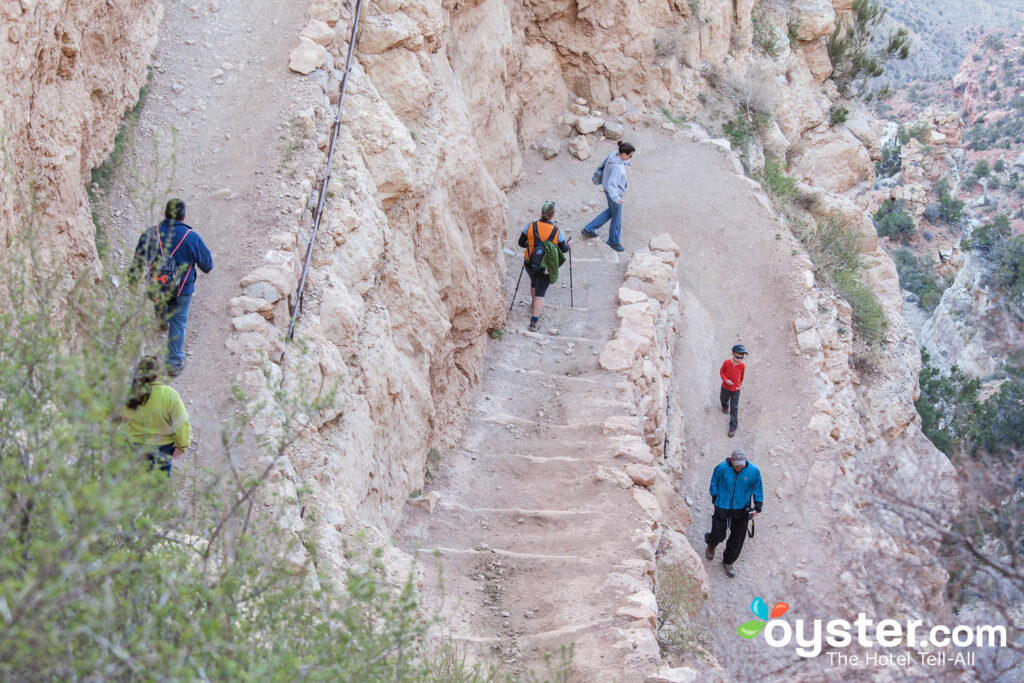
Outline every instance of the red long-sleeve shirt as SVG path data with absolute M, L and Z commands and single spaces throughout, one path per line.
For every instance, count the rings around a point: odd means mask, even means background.
M 731 391 L 739 391 L 743 381 L 745 369 L 745 364 L 741 362 L 734 364 L 731 359 L 726 359 L 722 365 L 720 371 L 720 375 L 722 379 L 722 387 Z M 726 380 L 731 380 L 732 385 L 726 384 Z

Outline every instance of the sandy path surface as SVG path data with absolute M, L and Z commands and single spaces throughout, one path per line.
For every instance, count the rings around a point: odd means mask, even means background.
M 294 123 L 297 112 L 321 100 L 315 84 L 287 70 L 288 54 L 305 18 L 305 0 L 234 0 L 208 3 L 168 2 L 138 124 L 126 141 L 126 155 L 98 212 L 108 230 L 116 261 L 127 264 L 140 233 L 159 218 L 168 195 L 180 196 L 187 204 L 186 220 L 201 236 L 213 254 L 214 271 L 199 275 L 193 295 L 185 342 L 186 368 L 172 383 L 185 400 L 195 432 L 191 453 L 176 464 L 185 474 L 194 466 L 217 466 L 223 459 L 219 433 L 234 410 L 232 384 L 241 364 L 223 346 L 230 333 L 229 300 L 240 294 L 239 279 L 260 263 L 272 232 L 294 231 L 298 216 L 283 208 L 306 174 L 317 168 L 320 156 L 311 140 L 300 140 Z M 151 352 L 165 355 L 166 337 L 152 339 Z M 159 178 L 151 178 L 153 168 L 163 169 Z M 156 213 L 148 216 L 151 201 Z

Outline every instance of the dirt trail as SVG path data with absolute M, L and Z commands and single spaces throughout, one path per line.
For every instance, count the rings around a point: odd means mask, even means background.
M 134 134 L 126 140 L 126 155 L 98 212 L 108 229 L 117 262 L 127 263 L 140 233 L 151 222 L 132 193 L 154 198 L 158 218 L 169 193 L 183 198 L 187 205 L 186 222 L 196 229 L 213 253 L 214 271 L 198 277 L 186 334 L 186 370 L 172 382 L 186 401 L 195 433 L 191 452 L 176 465 L 186 472 L 194 466 L 216 466 L 221 456 L 219 437 L 224 422 L 232 413 L 231 386 L 240 365 L 223 347 L 230 334 L 229 300 L 240 293 L 238 280 L 262 261 L 271 233 L 295 230 L 297 215 L 284 213 L 284 202 L 320 156 L 311 141 L 296 141 L 293 122 L 296 112 L 320 100 L 317 86 L 287 70 L 288 53 L 302 24 L 307 3 L 303 0 L 234 1 L 201 3 L 168 2 L 145 99 Z M 154 182 L 133 180 L 130 169 L 139 169 L 140 176 L 156 166 L 153 141 L 158 140 L 161 163 L 173 155 L 177 169 Z M 152 351 L 163 357 L 167 337 L 153 338 Z
M 766 511 L 755 539 L 749 541 L 739 562 L 740 578 L 728 580 L 717 561 L 707 565 L 713 593 L 698 621 L 711 632 L 715 652 L 730 671 L 784 672 L 790 660 L 766 661 L 768 647 L 740 640 L 734 628 L 748 618 L 753 596 L 811 607 L 814 593 L 805 585 L 794 585 L 793 570 L 806 570 L 813 588 L 828 585 L 827 548 L 809 543 L 816 505 L 799 503 L 811 466 L 800 450 L 814 378 L 810 364 L 795 354 L 792 321 L 804 307 L 803 296 L 795 282 L 794 241 L 756 200 L 752 183 L 734 174 L 732 164 L 717 148 L 651 127 L 626 135 L 638 148 L 632 168 L 622 236 L 628 251 L 618 257 L 599 240 L 584 241 L 577 232 L 600 208 L 601 193 L 588 180 L 608 144 L 584 164 L 564 154 L 547 163 L 529 151 L 524 180 L 511 195 L 508 246 L 546 198 L 558 202 L 557 222 L 575 235 L 575 310 L 568 309 L 568 281 L 551 287 L 540 336 L 523 332 L 529 317 L 522 288 L 503 341 L 492 343 L 485 359 L 485 375 L 459 448 L 448 453 L 427 489 L 440 491 L 443 503 L 433 514 L 408 505 L 400 545 L 418 549 L 427 573 L 442 571 L 445 589 L 433 596 L 452 635 L 499 652 L 510 668 L 539 668 L 539 653 L 576 642 L 575 671 L 579 680 L 631 680 L 629 673 L 615 672 L 616 656 L 606 643 L 616 604 L 601 591 L 608 573 L 622 558 L 633 557 L 637 509 L 623 503 L 623 492 L 593 480 L 598 464 L 614 465 L 599 423 L 624 408 L 614 385 L 622 379 L 599 369 L 596 354 L 613 330 L 616 295 L 629 254 L 657 233 L 668 231 L 681 247 L 683 330 L 674 355 L 673 421 L 683 420 L 685 435 L 665 465 L 682 473 L 681 494 L 694 501 L 690 543 L 702 554 L 711 511 L 707 490 L 711 469 L 740 444 L 761 469 L 766 483 Z M 719 365 L 738 340 L 752 350 L 740 407 L 740 429 L 736 438 L 727 438 L 727 419 L 717 405 Z M 508 258 L 510 295 L 521 264 L 518 250 Z

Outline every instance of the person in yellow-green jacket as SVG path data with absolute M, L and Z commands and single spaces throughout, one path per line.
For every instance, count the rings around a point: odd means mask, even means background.
M 170 477 L 173 458 L 180 456 L 190 444 L 192 430 L 187 412 L 180 396 L 176 390 L 158 381 L 159 362 L 156 357 L 148 356 L 141 359 L 136 366 L 129 395 L 124 411 L 127 435 L 130 441 L 137 446 L 138 451 L 145 454 L 151 466 L 160 468 Z

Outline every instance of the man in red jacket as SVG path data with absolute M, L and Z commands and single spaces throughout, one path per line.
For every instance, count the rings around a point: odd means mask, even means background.
M 733 438 L 738 426 L 738 406 L 741 386 L 744 378 L 745 368 L 743 361 L 748 352 L 742 344 L 732 346 L 732 356 L 723 362 L 720 371 L 722 382 L 720 394 L 720 400 L 723 413 L 728 413 L 730 417 L 728 436 Z

